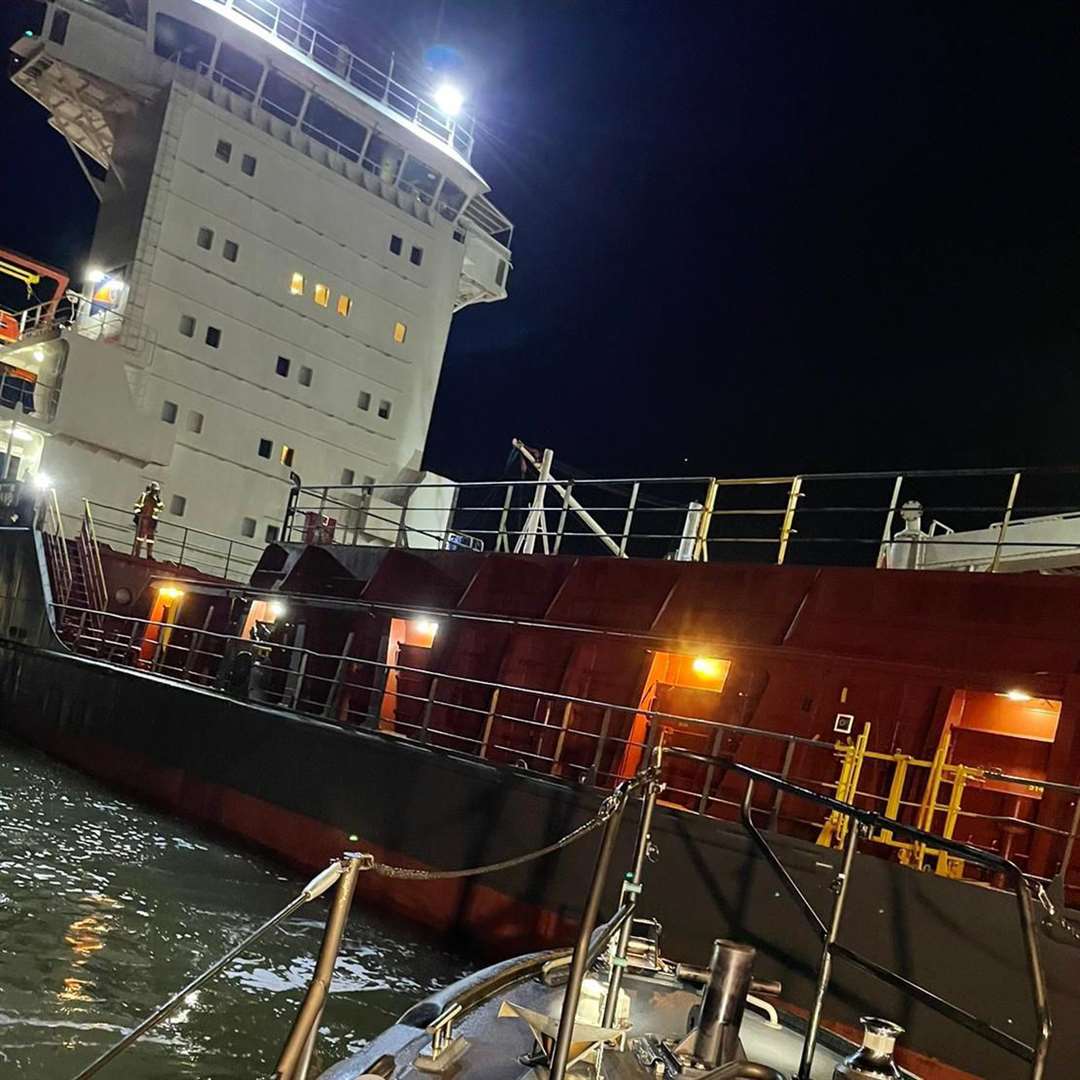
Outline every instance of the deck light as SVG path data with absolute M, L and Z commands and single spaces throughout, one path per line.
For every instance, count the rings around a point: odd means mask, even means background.
M 1020 689 L 1009 689 L 1003 696 L 1011 701 L 1018 702 L 1027 702 L 1032 700 L 1032 695 Z
M 692 669 L 695 674 L 702 678 L 709 679 L 715 679 L 719 677 L 722 672 L 723 668 L 721 661 L 715 658 L 699 656 L 694 659 L 692 663 Z
M 179 600 L 184 594 L 183 590 L 171 585 L 165 585 L 158 588 L 158 595 L 160 599 L 168 601 Z
M 272 619 L 275 620 L 282 618 L 286 613 L 287 609 L 284 603 L 275 599 L 268 604 L 268 611 Z
M 39 471 L 33 475 L 32 481 L 33 485 L 38 489 L 43 491 L 49 489 L 52 485 L 51 477 L 46 473 Z M 17 437 L 20 433 L 16 432 Z
M 96 267 L 91 267 L 87 269 L 86 278 L 90 284 L 97 284 L 103 281 L 106 276 L 104 271 Z
M 438 631 L 440 625 L 437 621 L 430 619 L 419 619 L 414 624 L 416 632 L 421 635 L 433 639 Z
M 436 90 L 434 94 L 434 101 L 442 112 L 451 118 L 459 114 L 464 104 L 465 98 L 463 92 L 457 87 L 450 83 L 442 83 Z

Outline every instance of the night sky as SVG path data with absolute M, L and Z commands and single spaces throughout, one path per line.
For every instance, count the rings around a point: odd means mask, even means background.
M 686 3 L 445 0 L 440 23 L 439 0 L 312 0 L 311 9 L 345 38 L 376 32 L 404 56 L 417 55 L 436 38 L 461 50 L 482 130 L 474 160 L 493 188 L 493 199 L 516 223 L 509 301 L 471 308 L 455 317 L 429 444 L 427 466 L 462 478 L 500 475 L 513 436 L 556 449 L 556 464 L 598 475 L 759 472 L 920 466 L 1065 464 L 1080 461 L 1080 76 L 1080 16 L 1075 4 Z M 70 153 L 30 100 L 5 83 L 0 94 L 6 148 L 0 175 L 0 242 L 77 270 L 85 262 L 95 205 Z M 0 17 L 3 40 L 14 40 L 29 18 L 29 2 L 8 0 Z

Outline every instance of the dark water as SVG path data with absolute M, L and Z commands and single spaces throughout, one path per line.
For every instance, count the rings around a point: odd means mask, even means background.
M 109 790 L 23 746 L 0 740 L 0 1077 L 18 1075 L 49 1080 L 68 1077 L 298 892 L 304 881 L 257 856 L 116 796 Z M 102 1072 L 102 1078 L 204 1077 L 216 1080 L 269 1075 L 314 966 L 326 906 L 320 901 L 296 915 L 185 1004 L 176 1015 Z M 349 924 L 311 1075 L 363 1045 L 416 999 L 470 970 L 468 958 L 447 952 L 411 928 L 359 911 Z

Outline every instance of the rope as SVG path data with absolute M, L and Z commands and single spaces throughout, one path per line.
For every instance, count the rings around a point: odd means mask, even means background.
M 587 835 L 606 822 L 614 814 L 620 802 L 629 795 L 629 786 L 624 790 L 617 791 L 605 799 L 594 817 L 553 843 L 534 851 L 499 862 L 471 868 L 448 870 L 427 870 L 388 865 L 374 861 L 369 865 L 364 865 L 362 869 L 371 870 L 383 877 L 423 881 L 457 879 L 494 873 L 533 861 L 568 846 Z

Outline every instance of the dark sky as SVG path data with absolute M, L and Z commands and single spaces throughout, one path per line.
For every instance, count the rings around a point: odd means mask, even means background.
M 556 448 L 556 460 L 598 474 L 736 473 L 843 468 L 1074 463 L 1080 459 L 1080 14 L 1075 4 L 757 2 L 665 3 L 535 0 L 445 0 L 440 39 L 461 49 L 483 127 L 474 159 L 516 227 L 509 301 L 470 309 L 455 317 L 429 444 L 428 466 L 461 478 L 498 475 L 513 435 Z M 0 92 L 7 150 L 0 173 L 1 242 L 77 268 L 88 243 L 94 205 L 68 152 L 22 96 L 6 85 Z M 405 55 L 419 53 L 436 35 L 439 0 L 312 0 L 312 7 L 349 36 L 373 27 Z M 0 15 L 5 40 L 16 37 L 30 4 L 13 0 Z

